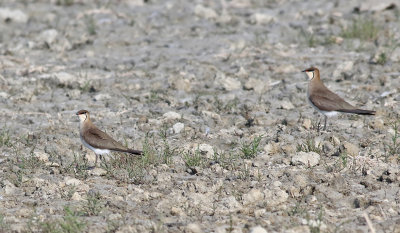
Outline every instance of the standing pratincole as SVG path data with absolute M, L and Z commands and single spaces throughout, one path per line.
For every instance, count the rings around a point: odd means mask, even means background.
M 116 141 L 107 134 L 99 129 L 91 122 L 89 112 L 85 110 L 81 110 L 76 113 L 80 120 L 80 137 L 82 142 L 85 146 L 93 151 L 96 155 L 95 166 L 97 166 L 98 155 L 102 156 L 104 154 L 108 154 L 112 151 L 123 152 L 139 155 L 141 155 L 144 153 L 142 151 L 130 149 L 124 146 L 120 143 Z
M 365 110 L 359 109 L 355 107 L 348 103 L 336 94 L 329 90 L 323 83 L 320 78 L 320 74 L 318 68 L 312 67 L 302 71 L 306 73 L 306 74 L 310 80 L 308 88 L 308 96 L 307 98 L 310 104 L 318 111 L 323 114 L 325 118 L 325 122 L 323 130 L 326 130 L 327 118 L 335 115 L 339 112 L 346 113 L 350 113 L 364 115 L 375 115 L 375 111 L 369 110 Z

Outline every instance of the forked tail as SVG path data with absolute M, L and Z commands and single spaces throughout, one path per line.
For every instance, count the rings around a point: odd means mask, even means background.
M 143 151 L 131 149 L 125 149 L 127 150 L 121 149 L 115 149 L 115 151 L 124 152 L 133 154 L 138 155 L 143 155 Z
M 345 109 L 341 110 L 337 110 L 340 112 L 348 113 L 352 113 L 362 115 L 375 115 L 376 111 L 370 110 L 354 109 Z

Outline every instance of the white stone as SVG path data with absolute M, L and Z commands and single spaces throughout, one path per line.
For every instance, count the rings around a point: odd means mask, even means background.
M 274 20 L 274 17 L 268 14 L 264 13 L 255 13 L 250 16 L 250 22 L 253 24 L 267 24 Z
M 164 119 L 167 120 L 174 120 L 181 119 L 181 114 L 171 111 L 169 112 L 168 112 L 164 114 L 163 115 Z
M 191 223 L 186 226 L 186 231 L 184 232 L 191 233 L 201 233 L 203 232 L 201 228 L 198 224 L 194 223 Z
M 318 153 L 314 152 L 297 152 L 292 158 L 292 160 L 291 160 L 294 165 L 300 164 L 313 167 L 314 166 L 318 165 L 320 159 L 320 155 Z
M 263 227 L 259 226 L 256 226 L 252 228 L 251 229 L 250 233 L 267 233 L 267 232 Z
M 337 78 L 341 76 L 342 74 L 342 72 L 348 72 L 352 70 L 354 65 L 354 62 L 352 61 L 348 61 L 344 62 L 337 66 L 338 67 L 334 70 L 333 74 L 333 78 Z
M 287 110 L 290 110 L 295 108 L 293 104 L 288 100 L 282 100 L 280 103 L 280 108 Z
M 96 168 L 93 169 L 89 171 L 89 174 L 95 176 L 104 176 L 107 172 L 107 171 L 101 168 L 96 167 Z
M 53 29 L 49 29 L 40 33 L 38 40 L 46 42 L 49 45 L 53 43 L 56 39 L 58 35 L 58 34 L 57 30 Z
M 40 161 L 47 162 L 49 161 L 49 155 L 46 153 L 42 151 L 38 151 L 34 153 L 35 157 L 39 159 Z
M 184 123 L 179 122 L 173 125 L 173 129 L 176 134 L 180 133 L 183 129 L 184 131 Z
M 0 18 L 3 22 L 4 21 L 8 19 L 15 22 L 20 23 L 25 23 L 28 21 L 28 17 L 25 13 L 18 9 L 16 10 L 14 10 L 6 8 L 0 8 Z
M 251 191 L 246 194 L 243 195 L 243 204 L 249 204 L 257 202 L 263 199 L 264 197 L 264 195 L 260 190 L 256 189 L 252 189 Z
M 82 181 L 78 180 L 79 179 L 69 177 L 65 177 L 64 180 L 66 185 L 71 186 L 69 185 L 78 186 L 82 184 Z
M 60 84 L 62 84 L 66 85 L 71 83 L 77 80 L 77 76 L 76 78 L 74 75 L 64 72 L 58 72 L 60 73 L 56 73 L 55 76 L 58 80 Z
M 212 146 L 208 144 L 200 144 L 198 147 L 198 148 L 201 153 L 205 153 L 207 158 L 213 158 L 214 154 L 214 150 Z
M 209 19 L 213 19 L 217 18 L 217 14 L 213 9 L 205 7 L 202 5 L 198 4 L 197 6 L 196 4 L 194 11 L 195 15 L 196 15 L 203 18 Z
M 245 89 L 249 90 L 253 90 L 257 93 L 259 94 L 263 93 L 264 90 L 266 85 L 265 86 L 265 82 L 263 80 L 252 78 L 250 78 L 244 85 Z
M 223 88 L 228 91 L 231 91 L 236 90 L 241 88 L 241 83 L 238 79 L 230 77 L 226 77 L 222 82 Z

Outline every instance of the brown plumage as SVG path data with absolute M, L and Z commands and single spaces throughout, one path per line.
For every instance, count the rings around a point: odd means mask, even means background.
M 124 152 L 138 155 L 142 155 L 144 153 L 141 151 L 127 148 L 104 132 L 97 128 L 91 121 L 89 112 L 85 110 L 80 110 L 75 114 L 79 116 L 80 122 L 80 137 L 83 144 L 87 147 L 95 152 L 96 156 L 96 165 L 97 163 L 97 155 L 107 154 L 111 151 Z
M 371 110 L 365 110 L 357 108 L 347 102 L 340 97 L 336 94 L 329 90 L 323 83 L 320 78 L 320 73 L 318 69 L 314 67 L 312 67 L 302 71 L 305 72 L 310 79 L 308 90 L 308 99 L 311 105 L 325 116 L 325 122 L 324 129 L 326 129 L 327 116 L 331 116 L 336 114 L 337 112 L 358 114 L 363 115 L 375 115 L 375 111 Z

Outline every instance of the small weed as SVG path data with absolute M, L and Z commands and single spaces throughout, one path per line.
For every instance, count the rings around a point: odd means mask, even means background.
M 214 161 L 219 164 L 219 165 L 225 169 L 230 169 L 234 167 L 235 167 L 236 161 L 238 157 L 237 154 L 229 153 L 229 154 L 222 152 L 218 152 L 215 150 L 213 157 L 213 161 Z
M 342 30 L 341 36 L 345 38 L 358 38 L 362 40 L 368 41 L 372 41 L 376 39 L 378 36 L 380 27 L 376 25 L 373 19 L 365 19 L 359 18 L 361 19 L 354 20 L 351 26 L 347 28 Z
M 297 145 L 297 151 L 300 152 L 300 151 L 305 152 L 315 152 L 319 154 L 323 151 L 322 150 L 321 145 L 316 145 L 313 139 L 309 139 L 305 142 L 307 143 L 302 143 Z
M 387 57 L 386 53 L 382 52 L 383 53 L 380 53 L 376 62 L 377 64 L 382 65 L 386 64 L 388 58 Z
M 241 158 L 245 159 L 249 159 L 254 158 L 256 157 L 259 150 L 259 145 L 261 141 L 262 137 L 261 135 L 256 137 L 255 137 L 252 142 L 248 143 L 243 143 L 240 150 L 241 150 L 242 154 L 241 153 Z
M 348 164 L 348 156 L 346 152 L 342 152 L 339 156 L 340 161 L 341 159 L 341 165 L 344 167 L 342 168 L 346 168 Z
M 74 4 L 74 0 L 57 0 L 56 3 L 56 5 L 63 6 L 70 6 Z
M 321 231 L 321 227 L 323 220 L 324 212 L 323 208 L 321 208 L 316 219 L 312 220 L 310 219 L 310 215 L 307 213 L 306 217 L 308 225 L 310 232 L 311 233 L 320 233 Z
M 176 151 L 176 149 L 171 147 L 168 142 L 167 139 L 167 131 L 168 130 L 164 129 L 160 131 L 159 135 L 161 138 L 163 142 L 163 150 L 162 155 L 163 163 L 168 164 L 170 164 L 171 160 L 171 158 L 174 154 Z
M 96 192 L 89 192 L 87 195 L 87 202 L 84 208 L 85 215 L 90 216 L 97 216 L 100 212 L 102 209 L 101 197 L 100 193 Z
M 96 26 L 95 21 L 93 17 L 94 16 L 86 16 L 85 19 L 86 28 L 90 36 L 91 35 L 96 35 L 96 28 L 97 30 Z
M 195 150 L 194 152 L 189 152 L 189 151 L 184 153 L 183 155 L 183 159 L 185 163 L 188 168 L 193 168 L 198 166 L 202 166 L 204 163 L 205 158 L 203 158 L 199 150 Z
M 392 128 L 394 132 L 393 136 L 391 137 L 391 141 L 390 145 L 388 145 L 386 150 L 389 154 L 391 156 L 395 156 L 397 155 L 400 160 L 400 129 L 399 125 L 400 121 L 395 121 L 397 122 L 392 123 Z
M 11 138 L 9 134 L 9 131 L 5 129 L 3 129 L 0 133 L 0 146 L 12 147 Z
M 247 164 L 244 164 L 242 169 L 239 169 L 238 179 L 244 180 L 248 180 L 250 177 L 250 169 Z
M 9 231 L 10 226 L 6 223 L 4 219 L 4 216 L 1 212 L 0 215 L 0 232 L 5 232 Z
M 79 219 L 80 215 L 76 211 L 72 211 L 68 205 L 64 209 L 64 215 L 62 220 L 48 221 L 45 222 L 41 224 L 41 232 L 48 233 L 78 233 L 83 232 L 86 226 L 84 222 Z
M 307 32 L 306 30 L 302 29 L 300 32 L 301 39 L 302 37 L 304 41 L 308 47 L 314 47 L 319 43 L 320 43 L 316 38 L 314 34 L 314 33 Z

